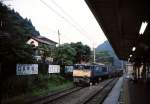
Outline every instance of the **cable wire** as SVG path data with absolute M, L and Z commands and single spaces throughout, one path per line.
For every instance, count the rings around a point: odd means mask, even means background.
M 79 23 L 75 21 L 63 8 L 59 5 L 58 6 L 58 2 L 57 4 L 54 0 L 51 0 L 52 3 L 59 8 L 60 11 L 64 13 L 62 14 L 64 14 L 70 18 L 70 20 L 74 22 L 74 24 L 81 28 L 82 31 L 83 29 L 84 34 L 88 34 L 87 33 L 84 28 L 83 28 L 78 24 Z M 86 35 L 89 40 L 91 40 L 91 38 L 90 37 Z
M 42 0 L 40 0 L 41 2 L 42 3 L 52 11 L 58 16 L 60 17 L 73 27 L 79 32 L 81 33 L 79 34 L 81 34 L 85 37 L 91 42 L 91 39 L 88 37 L 82 34 L 86 34 L 84 33 L 79 29 L 81 28 L 79 28 L 74 24 L 72 23 L 58 12 L 45 2 Z

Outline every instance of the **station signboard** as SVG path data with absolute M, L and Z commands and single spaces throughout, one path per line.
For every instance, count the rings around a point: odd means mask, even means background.
M 60 65 L 49 65 L 48 72 L 49 73 L 60 73 Z
M 73 72 L 73 68 L 75 67 L 72 66 L 65 66 L 65 73 L 69 73 Z
M 38 64 L 17 64 L 16 67 L 16 75 L 29 75 L 38 74 Z

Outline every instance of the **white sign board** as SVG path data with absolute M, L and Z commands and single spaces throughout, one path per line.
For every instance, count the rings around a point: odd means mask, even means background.
M 16 75 L 27 75 L 38 74 L 38 64 L 17 64 L 16 69 Z
M 49 73 L 60 73 L 60 65 L 49 65 L 48 72 Z

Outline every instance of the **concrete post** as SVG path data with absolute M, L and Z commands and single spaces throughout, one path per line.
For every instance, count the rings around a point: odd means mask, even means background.
M 141 67 L 137 66 L 137 77 L 139 80 L 140 76 L 140 68 Z
M 134 63 L 133 67 L 134 77 L 134 79 L 137 79 L 137 75 L 136 66 Z
M 146 69 L 147 71 L 146 66 L 147 66 L 144 62 L 143 66 L 142 75 L 143 73 L 142 77 L 143 75 L 144 82 L 146 82 Z

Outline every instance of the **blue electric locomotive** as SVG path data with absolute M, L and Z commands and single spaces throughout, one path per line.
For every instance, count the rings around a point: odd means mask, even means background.
M 94 84 L 99 82 L 99 80 L 105 78 L 109 76 L 109 71 L 107 67 L 103 64 L 98 64 L 100 65 L 96 64 L 91 65 L 89 64 L 76 64 L 75 66 L 74 64 L 73 77 L 74 84 Z

